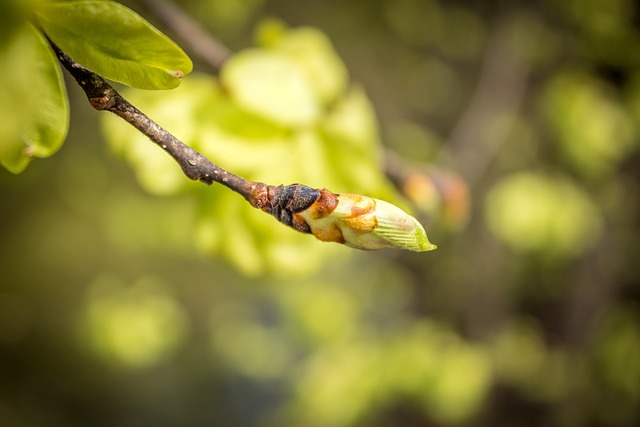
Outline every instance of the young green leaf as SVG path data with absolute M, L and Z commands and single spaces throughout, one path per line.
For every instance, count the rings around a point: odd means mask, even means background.
M 25 25 L 21 31 L 14 37 L 13 41 L 0 56 L 0 64 L 11 64 L 0 68 L 0 116 L 11 117 L 11 120 L 3 120 L 0 126 L 0 163 L 11 172 L 20 173 L 25 169 L 32 157 L 49 157 L 59 149 L 67 135 L 69 118 L 69 107 L 61 71 L 54 55 L 44 37 L 32 25 Z
M 76 61 L 106 78 L 131 86 L 143 89 L 170 89 L 179 86 L 182 77 L 191 72 L 192 64 L 188 56 L 171 40 L 133 11 L 117 3 L 109 1 L 93 0 L 89 1 L 73 1 L 47 4 L 39 9 L 37 15 L 39 23 L 50 38 L 64 51 Z

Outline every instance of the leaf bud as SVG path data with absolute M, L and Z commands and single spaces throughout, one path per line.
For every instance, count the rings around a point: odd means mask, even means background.
M 396 248 L 417 251 L 435 250 L 437 246 L 429 242 L 426 232 L 420 223 L 413 217 L 394 205 L 384 201 L 355 194 L 335 194 L 325 189 L 321 189 L 319 198 L 305 210 L 294 214 L 294 221 L 302 219 L 309 227 L 311 233 L 320 240 L 341 243 L 354 248 L 366 250 L 373 250 L 385 248 Z

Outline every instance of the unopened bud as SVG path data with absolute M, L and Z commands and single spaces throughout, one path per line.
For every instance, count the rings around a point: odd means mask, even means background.
M 373 250 L 385 248 L 397 248 L 415 251 L 433 251 L 437 246 L 429 242 L 425 230 L 416 219 L 399 208 L 385 201 L 354 194 L 337 194 L 325 189 L 316 189 L 298 184 L 283 186 L 268 186 L 264 184 L 256 184 L 247 198 L 253 206 L 273 215 L 282 223 L 304 233 L 311 233 L 321 241 L 341 243 L 354 248 L 366 250 Z
M 354 248 L 368 250 L 373 250 L 391 247 L 416 251 L 427 251 L 435 249 L 436 245 L 430 243 L 423 227 L 416 219 L 397 207 L 384 201 L 354 194 L 335 194 L 327 190 L 319 190 L 321 195 L 319 199 L 307 209 L 296 214 L 303 219 L 309 227 L 312 234 L 322 241 L 331 241 L 345 244 Z

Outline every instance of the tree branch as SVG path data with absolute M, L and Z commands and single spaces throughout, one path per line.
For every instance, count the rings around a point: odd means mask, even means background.
M 252 206 L 272 215 L 280 222 L 300 232 L 313 234 L 318 240 L 342 243 L 358 249 L 379 249 L 385 247 L 392 247 L 418 251 L 434 250 L 436 246 L 430 243 L 423 228 L 417 220 L 396 207 L 385 202 L 358 195 L 346 194 L 335 194 L 325 189 L 316 189 L 300 184 L 274 186 L 248 180 L 227 171 L 209 160 L 203 155 L 185 144 L 152 120 L 125 99 L 102 77 L 79 64 L 59 48 L 52 40 L 48 39 L 59 61 L 69 72 L 84 91 L 91 105 L 99 111 L 109 111 L 119 116 L 147 137 L 174 158 L 188 178 L 200 181 L 208 185 L 217 182 L 243 196 Z
M 105 79 L 73 60 L 54 43 L 49 41 L 59 61 L 69 72 L 84 91 L 90 103 L 97 111 L 109 111 L 119 116 L 137 129 L 174 158 L 188 178 L 200 181 L 208 185 L 217 182 L 240 194 L 255 207 L 262 208 L 263 201 L 257 200 L 266 197 L 267 185 L 263 183 L 252 182 L 227 171 L 209 160 L 203 155 L 185 144 L 155 122 L 122 97 Z

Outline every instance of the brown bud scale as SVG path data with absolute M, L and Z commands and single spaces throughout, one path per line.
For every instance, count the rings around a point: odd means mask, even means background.
M 307 209 L 315 203 L 321 197 L 321 192 L 310 187 L 298 184 L 291 184 L 293 185 L 268 186 L 267 193 L 268 203 L 261 209 L 270 213 L 282 223 L 304 233 L 310 233 L 311 229 L 303 219 L 294 215 Z

